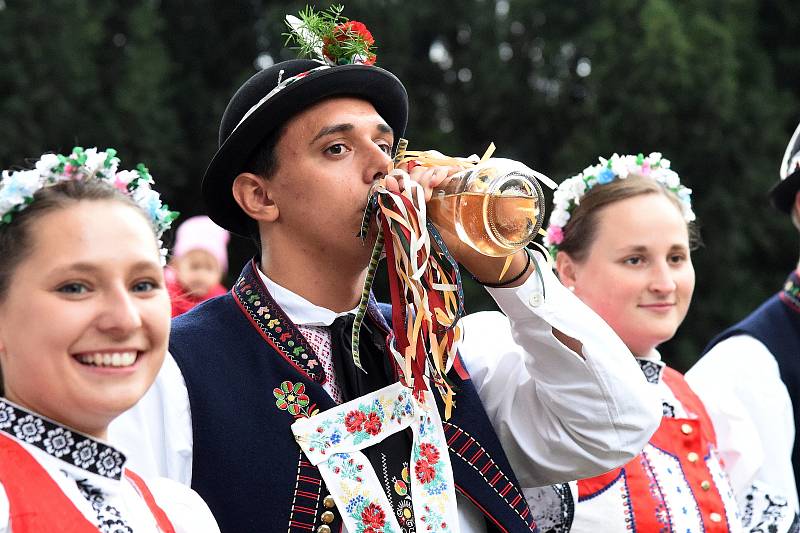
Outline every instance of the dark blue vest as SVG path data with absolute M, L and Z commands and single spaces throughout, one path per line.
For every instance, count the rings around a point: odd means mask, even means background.
M 326 490 L 318 470 L 306 461 L 289 428 L 296 418 L 332 408 L 335 404 L 322 386 L 326 377 L 311 346 L 267 293 L 252 262 L 247 265 L 230 293 L 202 304 L 173 321 L 169 348 L 182 372 L 188 391 L 192 416 L 193 442 L 192 487 L 207 501 L 223 532 L 279 531 L 302 532 L 316 531 L 322 524 Z M 531 513 L 470 379 L 461 379 L 454 371 L 451 377 L 458 392 L 453 417 L 444 423 L 457 489 L 484 513 L 488 525 L 505 532 L 536 531 Z M 374 302 L 369 307 L 368 319 L 389 329 Z M 331 531 L 338 532 L 342 522 L 335 508 Z M 297 393 L 289 398 L 281 390 L 282 383 Z
M 800 309 L 796 309 L 785 294 L 779 293 L 769 299 L 747 317 L 713 339 L 705 349 L 704 354 L 721 341 L 732 336 L 742 334 L 750 335 L 764 344 L 773 355 L 777 361 L 781 378 L 788 390 L 793 406 L 795 428 L 800 428 Z M 796 435 L 792 455 L 793 470 L 798 491 L 800 493 L 800 440 Z M 790 282 L 795 277 L 793 273 Z

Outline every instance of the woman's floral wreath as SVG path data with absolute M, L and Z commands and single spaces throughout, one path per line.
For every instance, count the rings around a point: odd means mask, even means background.
M 570 219 L 571 215 L 583 196 L 595 186 L 609 183 L 616 179 L 626 179 L 630 174 L 651 178 L 676 195 L 680 202 L 684 219 L 688 224 L 696 218 L 691 206 L 691 189 L 681 185 L 679 175 L 670 168 L 670 161 L 661 157 L 661 153 L 655 152 L 646 157 L 642 154 L 621 156 L 615 153 L 609 159 L 599 158 L 600 163 L 585 169 L 580 173 L 563 181 L 554 193 L 553 201 L 554 207 L 550 217 L 544 244 L 554 259 L 564 238 L 563 229 Z
M 34 169 L 14 171 L 3 170 L 0 182 L 0 226 L 8 224 L 12 221 L 15 214 L 23 210 L 33 202 L 35 193 L 39 190 L 66 181 L 81 181 L 95 179 L 107 182 L 138 204 L 149 218 L 159 240 L 179 214 L 161 202 L 159 194 L 150 187 L 155 182 L 144 164 L 138 164 L 135 170 L 117 170 L 120 160 L 116 156 L 116 150 L 110 148 L 103 152 L 98 152 L 96 148 L 86 149 L 75 147 L 69 156 L 58 154 L 44 154 L 35 164 Z
M 334 4 L 328 11 L 315 12 L 311 7 L 307 7 L 296 16 L 289 15 L 285 18 L 290 31 L 287 35 L 286 45 L 293 44 L 299 55 L 318 60 L 330 66 L 353 64 L 373 65 L 376 59 L 374 40 L 373 36 L 363 23 L 349 20 L 342 16 L 343 6 Z

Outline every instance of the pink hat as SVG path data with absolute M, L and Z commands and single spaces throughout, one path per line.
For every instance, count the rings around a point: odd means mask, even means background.
M 178 258 L 193 250 L 204 250 L 216 258 L 223 272 L 227 272 L 227 245 L 230 237 L 228 231 L 218 226 L 206 216 L 195 216 L 184 221 L 177 229 L 173 256 Z

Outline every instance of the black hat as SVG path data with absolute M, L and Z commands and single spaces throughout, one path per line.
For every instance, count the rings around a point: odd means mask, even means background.
M 257 73 L 241 86 L 231 99 L 222 117 L 219 134 L 219 147 L 205 173 L 202 184 L 202 193 L 210 218 L 220 226 L 239 235 L 247 236 L 248 218 L 233 198 L 231 187 L 234 180 L 261 142 L 295 115 L 318 101 L 331 96 L 357 96 L 369 101 L 380 115 L 394 131 L 395 139 L 399 139 L 405 130 L 408 114 L 408 98 L 404 86 L 392 73 L 371 65 L 356 64 L 329 66 L 313 60 L 295 59 L 276 64 Z
M 790 214 L 792 210 L 797 192 L 800 190 L 800 123 L 789 141 L 789 142 L 781 164 L 780 173 L 781 181 L 771 189 L 770 194 L 774 206 L 785 213 Z

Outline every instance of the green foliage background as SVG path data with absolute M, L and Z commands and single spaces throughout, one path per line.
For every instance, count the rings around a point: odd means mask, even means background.
M 345 13 L 368 24 L 379 45 L 378 63 L 396 73 L 408 86 L 413 111 L 407 133 L 413 147 L 437 149 L 457 156 L 481 152 L 494 140 L 499 154 L 524 161 L 560 181 L 610 153 L 662 151 L 693 191 L 705 245 L 694 254 L 698 285 L 690 313 L 675 339 L 662 350 L 679 370 L 690 366 L 708 339 L 777 290 L 798 259 L 798 237 L 789 220 L 770 209 L 765 194 L 775 182 L 782 152 L 800 114 L 800 15 L 793 0 L 575 0 L 453 0 L 449 2 L 374 0 L 351 0 Z M 11 168 L 48 150 L 68 150 L 74 145 L 116 147 L 129 165 L 141 160 L 148 164 L 169 204 L 189 216 L 203 211 L 198 184 L 217 143 L 217 123 L 231 94 L 259 66 L 294 56 L 283 48 L 283 15 L 299 11 L 306 3 L 249 0 L 145 1 L 76 0 L 0 1 L 0 168 Z M 493 305 L 481 290 L 466 280 L 468 311 L 489 308 Z M 234 242 L 231 252 L 232 276 L 252 251 L 244 240 Z

